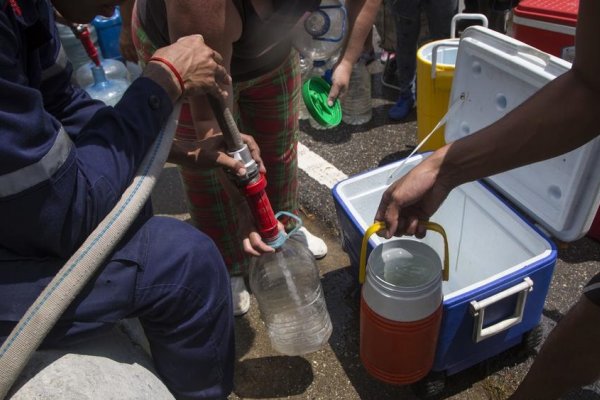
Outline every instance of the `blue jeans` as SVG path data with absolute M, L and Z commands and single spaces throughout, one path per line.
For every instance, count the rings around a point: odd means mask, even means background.
M 171 218 L 142 216 L 118 246 L 98 275 L 92 279 L 66 311 L 46 339 L 43 346 L 50 347 L 86 339 L 112 326 L 118 321 L 125 318 L 138 317 L 149 341 L 156 369 L 167 386 L 178 399 L 225 399 L 232 390 L 235 349 L 234 342 L 234 327 L 229 276 L 221 256 L 211 239 L 190 225 Z M 62 266 L 66 260 L 46 258 L 21 258 L 0 253 L 0 342 L 4 340 L 29 306 Z
M 421 27 L 421 10 L 424 10 L 427 18 L 430 35 L 428 39 L 435 40 L 450 38 L 451 18 L 457 13 L 458 0 L 392 0 L 396 29 L 396 59 L 398 78 L 398 84 L 402 95 L 411 91 L 416 72 L 416 55 L 418 48 L 418 43 Z

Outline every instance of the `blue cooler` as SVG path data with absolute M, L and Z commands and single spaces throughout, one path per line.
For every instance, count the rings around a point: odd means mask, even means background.
M 443 284 L 443 317 L 433 369 L 446 375 L 454 374 L 502 352 L 522 342 L 539 324 L 557 256 L 557 251 L 550 237 L 569 242 L 582 237 L 590 227 L 600 200 L 600 141 L 597 139 L 565 155 L 496 175 L 481 181 L 467 183 L 455 189 L 431 219 L 445 227 L 449 241 L 450 279 Z M 464 32 L 460 41 L 450 101 L 453 106 L 445 130 L 446 143 L 457 140 L 494 122 L 526 99 L 544 85 L 570 68 L 569 62 L 542 52 L 502 34 L 480 27 L 471 27 Z M 332 189 L 344 248 L 357 272 L 362 237 L 372 222 L 383 192 L 394 181 L 427 157 L 429 153 L 419 155 L 365 172 L 342 181 Z M 443 244 L 439 235 L 428 234 L 423 240 L 443 256 Z M 369 244 L 369 251 L 386 240 L 372 234 Z

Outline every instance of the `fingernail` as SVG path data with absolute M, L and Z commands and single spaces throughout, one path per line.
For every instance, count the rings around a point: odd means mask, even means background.
M 245 176 L 247 172 L 245 168 L 240 168 L 238 171 L 238 176 Z
M 333 101 L 332 100 L 328 100 L 328 106 L 331 107 L 333 106 Z

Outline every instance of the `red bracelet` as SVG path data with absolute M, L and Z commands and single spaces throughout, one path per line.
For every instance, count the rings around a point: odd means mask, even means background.
M 168 67 L 178 80 L 181 89 L 182 95 L 185 91 L 184 82 L 180 74 L 177 70 L 173 65 L 173 64 L 166 60 L 166 59 L 159 57 L 152 57 L 148 60 L 150 61 L 156 61 L 162 63 Z

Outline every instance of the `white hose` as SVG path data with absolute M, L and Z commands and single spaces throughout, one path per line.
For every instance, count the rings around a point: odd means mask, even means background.
M 146 203 L 161 172 L 170 150 L 181 105 L 177 103 L 167 122 L 144 158 L 132 182 L 113 209 L 102 221 L 56 275 L 26 312 L 0 348 L 0 399 L 4 399 L 13 384 L 26 365 L 32 355 L 69 305 L 114 249 Z

